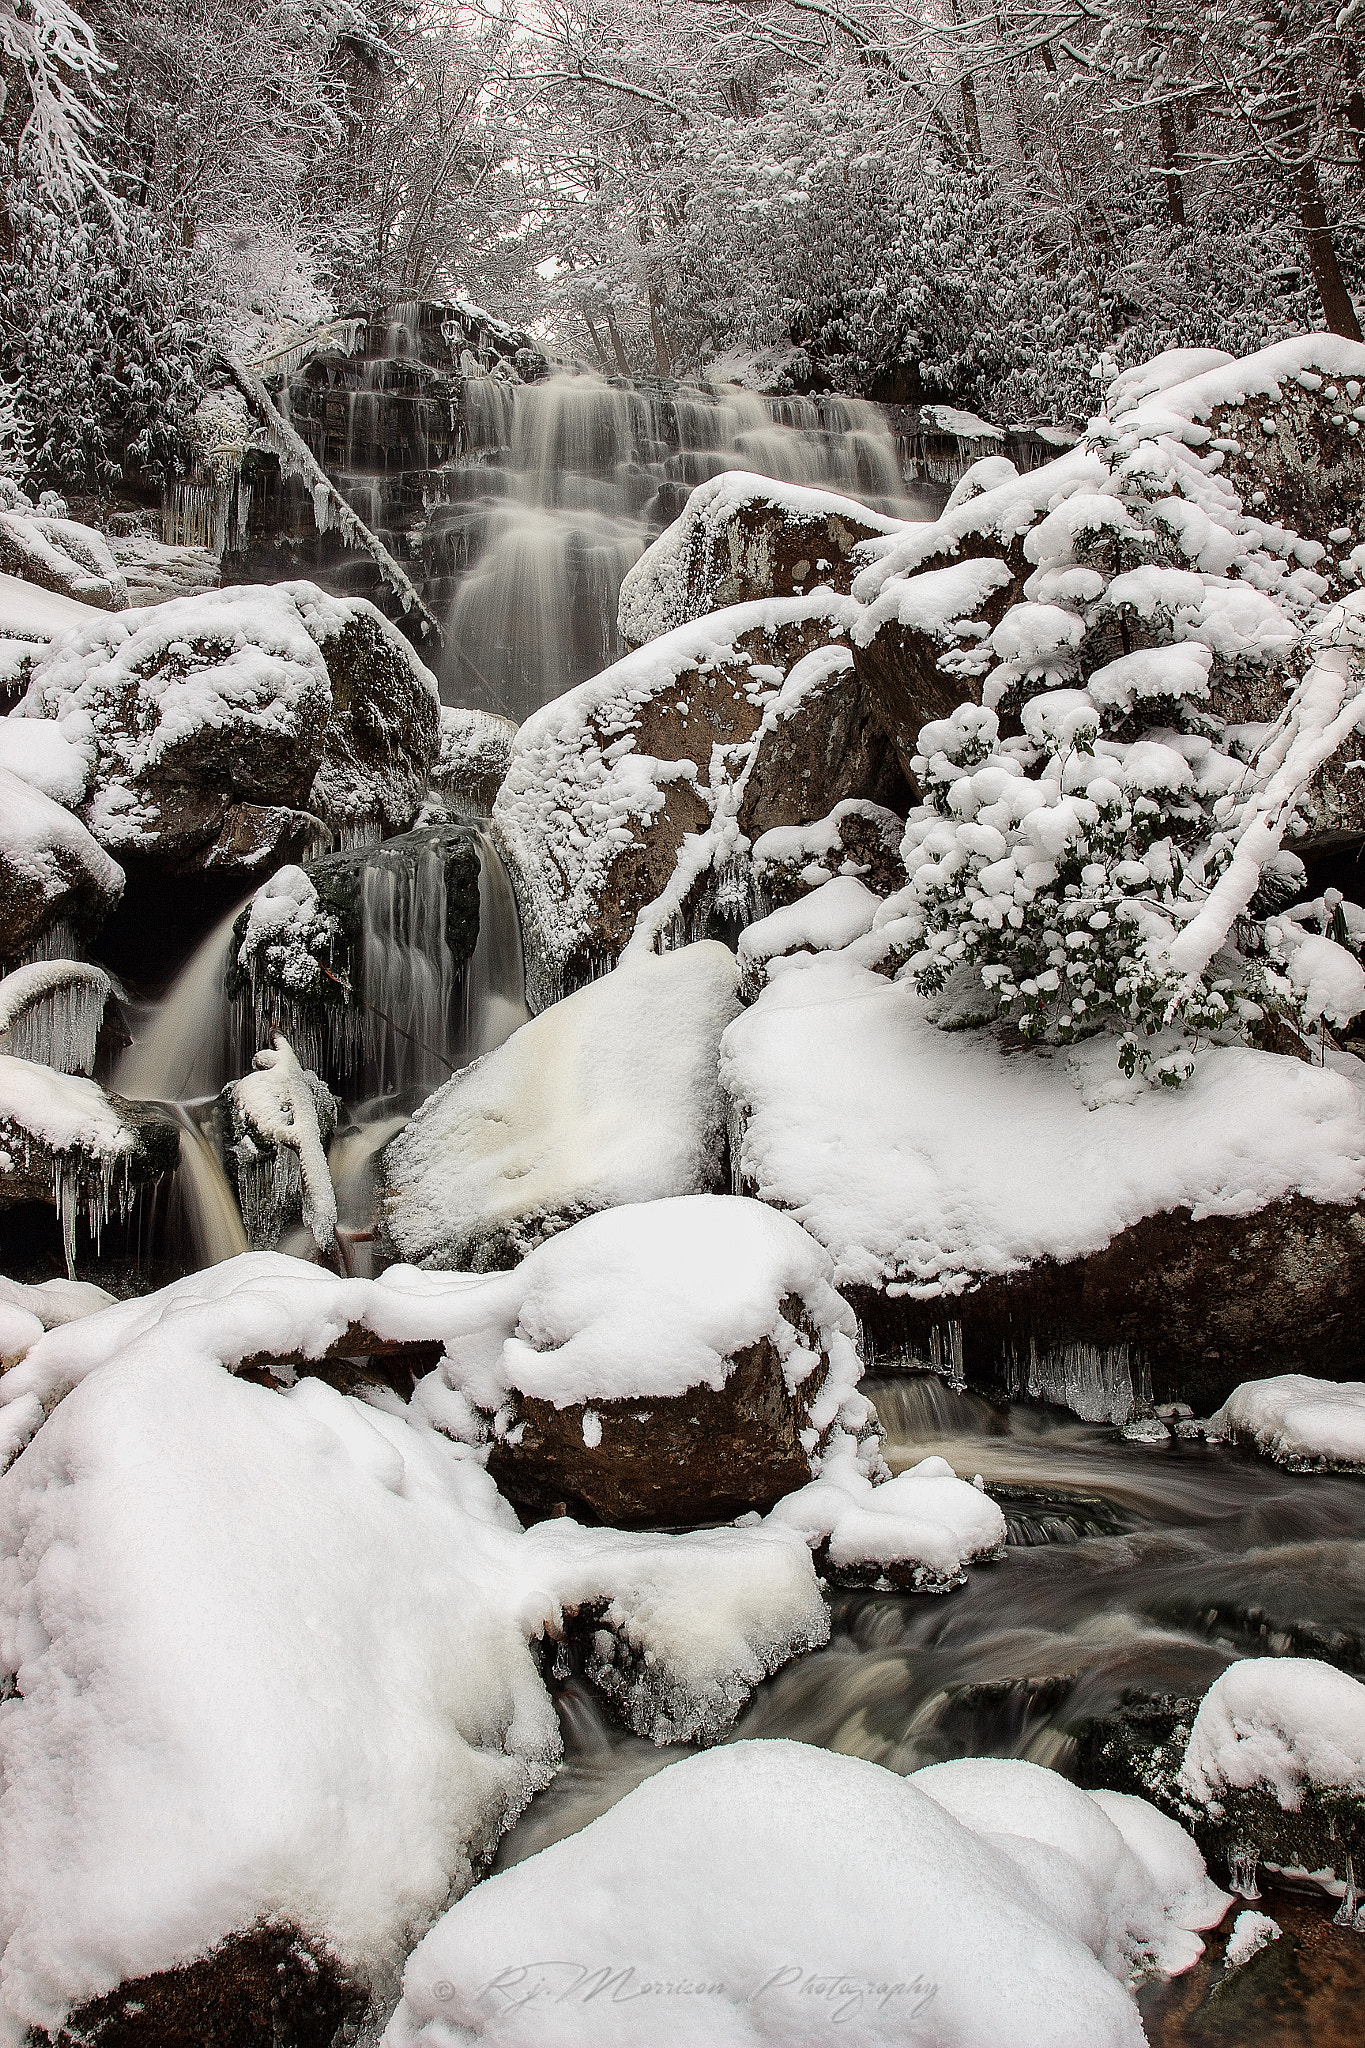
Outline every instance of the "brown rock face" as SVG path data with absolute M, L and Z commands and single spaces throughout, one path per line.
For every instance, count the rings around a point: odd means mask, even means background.
M 701 1385 L 673 1397 L 594 1402 L 590 1406 L 600 1425 L 600 1440 L 590 1447 L 584 1440 L 585 1405 L 557 1409 L 541 1399 L 514 1396 L 512 1426 L 523 1425 L 518 1442 L 495 1442 L 487 1469 L 528 1522 L 566 1511 L 578 1519 L 621 1527 L 658 1527 L 725 1521 L 750 1510 L 766 1511 L 782 1496 L 809 1481 L 811 1463 L 799 1439 L 823 1374 L 818 1367 L 792 1396 L 786 1388 L 779 1359 L 769 1338 L 735 1354 L 733 1368 L 720 1391 Z M 792 1320 L 808 1323 L 798 1303 L 788 1300 L 782 1310 Z
M 875 894 L 887 896 L 905 886 L 906 874 L 900 851 L 905 822 L 896 813 L 862 798 L 841 801 L 828 818 L 809 828 L 781 831 L 754 844 L 754 869 L 763 897 L 774 908 L 786 907 L 836 875 L 853 875 Z
M 289 1926 L 258 1926 L 231 1936 L 203 1958 L 182 1967 L 124 1982 L 116 1991 L 79 2007 L 57 2033 L 35 2033 L 33 2040 L 50 2048 L 332 2048 L 340 2040 L 351 2039 L 368 2003 L 368 1993 L 321 1944 Z
M 373 607 L 356 604 L 339 630 L 329 632 L 309 617 L 309 625 L 326 661 L 332 697 L 321 760 L 307 806 L 333 827 L 377 823 L 387 835 L 409 828 L 425 793 L 440 744 L 439 705 L 432 681 L 415 661 L 407 643 Z
M 1359 1377 L 1365 1357 L 1360 1305 L 1365 1298 L 1365 1210 L 1290 1197 L 1250 1216 L 1193 1218 L 1187 1208 L 1152 1216 L 1122 1232 L 1101 1252 L 1069 1262 L 1040 1261 L 1025 1272 L 990 1280 L 951 1300 L 912 1301 L 854 1288 L 845 1291 L 879 1350 L 913 1346 L 922 1356 L 946 1347 L 948 1325 L 959 1327 L 962 1365 L 968 1383 L 988 1389 L 1060 1391 L 1068 1370 L 1100 1369 L 1106 1352 L 1120 1373 L 1130 1371 L 1135 1392 L 1146 1370 L 1156 1402 L 1180 1400 L 1208 1415 L 1243 1381 L 1296 1371 L 1338 1380 Z

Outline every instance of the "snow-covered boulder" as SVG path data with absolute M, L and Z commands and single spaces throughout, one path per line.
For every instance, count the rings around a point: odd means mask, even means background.
M 172 858 L 192 854 L 214 839 L 231 804 L 242 801 L 295 808 L 303 805 L 318 769 L 332 699 L 326 663 L 292 595 L 282 588 L 257 587 L 212 592 L 120 614 L 64 637 L 36 665 L 21 715 L 54 719 L 76 744 L 92 741 L 97 755 L 93 787 L 81 810 L 85 824 L 112 851 Z
M 16 703 L 28 687 L 33 665 L 53 639 L 80 626 L 99 623 L 99 609 L 13 576 L 0 573 L 0 710 Z
M 716 1075 L 720 1035 L 737 1011 L 734 955 L 716 941 L 705 941 L 661 955 L 642 953 L 545 1011 L 427 1099 L 385 1152 L 383 1226 L 395 1254 L 418 1266 L 481 1270 L 512 1265 L 538 1242 L 600 1208 L 668 1196 L 717 1191 L 725 1184 L 725 1113 Z
M 739 936 L 740 992 L 751 1001 L 762 987 L 769 962 L 797 953 L 843 949 L 870 932 L 881 900 L 854 875 L 840 875 L 747 927 Z
M 440 711 L 440 750 L 431 771 L 431 781 L 463 815 L 486 817 L 491 813 L 497 792 L 507 772 L 517 728 L 513 721 L 477 708 L 455 708 L 443 705 Z
M 1145 1396 L 1144 1362 L 1157 1396 L 1211 1408 L 1256 1371 L 1296 1364 L 1349 1373 L 1358 1357 L 1358 1306 L 1365 1280 L 1365 1069 L 1346 1054 L 1319 1068 L 1229 1042 L 1202 1047 L 1195 1075 L 1178 1091 L 1117 1071 L 1112 1040 L 1102 1035 L 1071 1048 L 1012 1048 L 987 1026 L 945 1032 L 914 988 L 873 970 L 886 934 L 877 930 L 842 953 L 797 953 L 767 962 L 767 987 L 724 1036 L 720 1076 L 733 1108 L 732 1167 L 743 1190 L 791 1211 L 834 1257 L 836 1279 L 879 1341 L 928 1356 L 953 1323 L 968 1377 L 987 1387 L 1022 1371 L 1021 1390 L 1067 1403 L 1088 1418 L 1125 1422 Z M 1232 1279 L 1247 1270 L 1259 1276 L 1251 1291 Z
M 0 747 L 0 960 L 17 960 L 58 923 L 68 924 L 76 934 L 90 936 L 101 926 L 123 895 L 125 879 L 123 870 L 76 816 L 34 784 L 3 765 L 6 755 Z
M 776 1504 L 768 1521 L 799 1529 L 813 1550 L 819 1572 L 842 1585 L 865 1585 L 909 1591 L 945 1592 L 965 1582 L 965 1567 L 970 1561 L 1003 1556 L 1007 1528 L 1000 1508 L 981 1489 L 958 1478 L 948 1461 L 933 1455 L 880 1484 L 874 1483 L 850 1438 L 831 1445 L 822 1458 L 819 1477 Z
M 622 582 L 618 610 L 620 633 L 627 646 L 639 647 L 679 626 L 729 606 L 775 596 L 797 595 L 822 587 L 846 593 L 860 564 L 862 543 L 902 532 L 904 523 L 883 517 L 851 499 L 735 470 L 706 481 L 693 491 L 680 517 L 650 545 Z
M 274 1250 L 288 1230 L 304 1225 L 322 1250 L 332 1243 L 337 1219 L 336 1198 L 327 1164 L 326 1148 L 336 1128 L 338 1106 L 329 1089 L 311 1069 L 302 1069 L 286 1039 L 277 1034 L 273 1047 L 257 1052 L 251 1073 L 221 1090 L 217 1110 L 223 1164 L 239 1206 L 251 1249 Z
M 1250 1658 L 1232 1664 L 1214 1683 L 1199 1705 L 1179 1769 L 1164 1789 L 1197 1828 L 1200 1840 L 1241 1863 L 1237 1873 L 1253 1896 L 1257 1858 L 1310 1871 L 1334 1870 L 1342 1878 L 1347 1857 L 1365 1856 L 1365 1685 L 1349 1674 L 1312 1658 Z
M 1244 1442 L 1293 1470 L 1365 1471 L 1365 1384 L 1357 1381 L 1340 1384 L 1292 1373 L 1239 1385 L 1204 1427 L 1209 1440 Z
M 836 805 L 827 818 L 805 825 L 776 827 L 760 836 L 751 850 L 753 871 L 759 897 L 776 909 L 785 906 L 837 875 L 856 877 L 879 896 L 888 896 L 904 885 L 905 873 L 899 850 L 905 823 L 895 812 L 865 799 L 848 798 Z
M 180 1156 L 177 1127 L 154 1110 L 106 1093 L 95 1081 L 0 1053 L 0 1207 L 21 1202 L 53 1203 L 62 1226 L 69 1272 L 74 1277 L 77 1214 L 83 1211 L 95 1231 L 112 1210 L 125 1214 L 136 1191 L 174 1168 Z
M 128 607 L 128 587 L 103 534 L 78 522 L 21 510 L 0 510 L 0 572 L 22 579 L 50 592 L 105 611 L 118 611 Z
M 736 606 L 668 633 L 539 711 L 520 728 L 493 816 L 521 908 L 531 1007 L 539 1010 L 619 958 L 632 936 L 645 945 L 666 930 L 701 937 L 712 914 L 743 918 L 748 901 L 747 859 L 750 843 L 772 827 L 820 820 L 845 796 L 895 797 L 900 775 L 856 685 L 846 638 L 858 612 L 850 600 L 827 592 Z
M 868 2048 L 919 2039 L 958 2048 L 1140 2048 L 1145 2036 L 1128 1985 L 1140 1975 L 1188 1968 L 1203 1946 L 1188 1927 L 1218 1918 L 1215 1898 L 1191 1906 L 1189 1846 L 1148 1859 L 1095 1803 L 1048 1771 L 1027 1803 L 1016 1791 L 1004 1833 L 988 1811 L 957 1817 L 981 1765 L 949 1766 L 903 1779 L 867 1761 L 780 1740 L 728 1745 L 661 1770 L 589 1827 L 490 1879 L 452 1909 L 411 1956 L 385 2048 L 433 2048 L 461 2037 L 508 2048 L 752 2048 L 813 2048 L 835 2031 Z M 603 1891 L 611 1887 L 610 1941 L 603 1941 Z
M 822 1444 L 837 1426 L 856 1436 L 866 1431 L 872 1411 L 855 1387 L 861 1370 L 853 1318 L 829 1282 L 829 1259 L 793 1220 L 734 1197 L 700 1194 L 607 1209 L 546 1240 L 510 1274 L 488 1277 L 465 1306 L 467 1329 L 447 1335 L 443 1361 L 414 1397 L 439 1422 L 491 1443 L 488 1466 L 505 1492 L 531 1515 L 577 1509 L 618 1527 L 712 1521 L 767 1508 L 811 1477 Z
M 367 600 L 323 594 L 314 584 L 299 582 L 280 587 L 293 601 L 326 666 L 332 696 L 321 760 L 304 807 L 342 835 L 374 830 L 383 835 L 401 833 L 411 825 L 426 792 L 440 745 L 440 706 L 437 682 L 400 630 Z
M 826 1640 L 829 1623 L 803 1542 L 789 1530 L 747 1529 L 642 1538 L 564 1521 L 525 1534 L 475 1455 L 389 1395 L 361 1403 L 309 1378 L 285 1394 L 232 1376 L 214 1361 L 270 1303 L 287 1320 L 303 1297 L 357 1298 L 357 1287 L 294 1261 L 259 1254 L 51 1334 L 95 1361 L 0 1482 L 0 1668 L 5 1688 L 5 1776 L 0 1808 L 9 1872 L 0 1917 L 0 2038 L 21 2043 L 29 2028 L 99 2038 L 99 2021 L 116 2019 L 122 2048 L 198 2039 L 205 2011 L 227 2038 L 331 2041 L 337 2025 L 391 2004 L 405 1956 L 435 1916 L 468 1888 L 529 1796 L 547 1781 L 561 1753 L 559 1725 L 530 1646 L 591 1622 L 588 1667 L 636 1728 L 662 1742 L 720 1733 L 754 1685 L 789 1656 Z M 413 1299 L 412 1277 L 387 1290 L 395 1313 Z

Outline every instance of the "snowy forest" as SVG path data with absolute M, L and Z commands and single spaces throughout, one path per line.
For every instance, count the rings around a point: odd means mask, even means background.
M 1308 325 L 1359 338 L 1351 296 L 1365 261 L 1365 90 L 1353 7 L 1303 4 L 903 5 L 897 0 L 560 4 L 370 8 L 353 0 L 58 6 L 37 0 L 4 16 L 7 231 L 0 289 L 13 438 L 57 484 L 96 490 L 122 469 L 157 479 L 189 464 L 192 415 L 206 356 L 226 339 L 376 301 L 464 295 L 547 338 L 553 351 L 628 376 L 694 376 L 711 366 L 758 358 L 771 389 L 948 401 L 1005 420 L 1086 418 L 1099 359 L 1127 368 L 1178 342 L 1244 353 Z
M 0 2048 L 1268 2048 L 1360 2048 L 1365 1970 L 1365 0 L 0 0 Z

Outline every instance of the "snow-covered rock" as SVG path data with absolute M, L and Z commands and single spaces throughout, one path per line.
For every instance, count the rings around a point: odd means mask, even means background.
M 1354 1303 L 1365 1280 L 1365 1071 L 1343 1054 L 1321 1069 L 1231 1043 L 1204 1047 L 1195 1076 L 1176 1092 L 1116 1073 L 1112 1041 L 1101 1037 L 1069 1050 L 1007 1049 L 989 1028 L 943 1031 L 913 989 L 871 970 L 890 925 L 840 953 L 797 954 L 768 964 L 768 984 L 757 1002 L 726 1030 L 720 1072 L 733 1109 L 732 1164 L 742 1189 L 791 1211 L 835 1258 L 835 1279 L 882 1335 L 925 1352 L 935 1324 L 960 1323 L 969 1374 L 990 1385 L 1002 1360 L 1032 1339 L 1027 1389 L 1105 1419 L 1128 1420 L 1138 1395 L 1124 1347 L 1140 1343 L 1165 1398 L 1222 1399 L 1241 1378 L 1270 1362 L 1349 1363 L 1357 1353 Z M 1250 1294 L 1228 1283 L 1228 1260 L 1253 1262 L 1263 1284 Z
M 324 594 L 315 585 L 301 582 L 276 587 L 292 599 L 325 664 L 332 694 L 320 764 L 304 806 L 343 835 L 369 830 L 385 835 L 404 832 L 411 824 L 425 795 L 440 745 L 440 706 L 437 682 L 401 631 L 368 600 Z
M 1340 1383 L 1290 1373 L 1239 1385 L 1204 1427 L 1209 1440 L 1249 1443 L 1277 1462 L 1296 1470 L 1365 1470 L 1365 1385 L 1359 1381 Z
M 92 741 L 97 754 L 93 788 L 81 812 L 94 837 L 113 851 L 190 853 L 213 839 L 233 801 L 300 807 L 318 769 L 331 700 L 326 662 L 288 589 L 257 586 L 212 592 L 114 616 L 68 635 L 36 663 L 21 715 L 55 719 L 75 745 Z
M 399 1256 L 420 1266 L 480 1270 L 512 1264 L 545 1237 L 603 1206 L 720 1189 L 724 1180 L 725 1116 L 716 1074 L 720 1034 L 737 1011 L 734 955 L 710 940 L 660 955 L 642 953 L 542 1013 L 427 1099 L 385 1153 L 384 1232 Z
M 828 1258 L 791 1219 L 733 1197 L 700 1194 L 607 1209 L 550 1238 L 507 1275 L 490 1275 L 462 1306 L 462 1327 L 446 1336 L 443 1360 L 414 1397 L 440 1424 L 479 1441 L 492 1436 L 489 1467 L 510 1497 L 536 1515 L 576 1505 L 615 1525 L 675 1525 L 764 1510 L 811 1477 L 821 1447 L 836 1428 L 858 1436 L 868 1428 L 872 1410 L 855 1388 L 861 1370 L 853 1318 L 830 1284 Z
M 440 742 L 438 755 L 431 771 L 432 784 L 446 795 L 458 811 L 470 816 L 489 816 L 508 767 L 517 728 L 513 721 L 476 708 L 455 708 L 443 705 L 440 710 Z
M 106 1092 L 94 1081 L 0 1053 L 0 1206 L 21 1202 L 46 1202 L 56 1206 L 64 1235 L 69 1275 L 73 1277 L 77 1216 L 83 1211 L 95 1236 L 112 1209 L 125 1214 L 136 1190 L 174 1168 L 179 1156 L 179 1132 L 160 1114 Z
M 979 1488 L 958 1478 L 946 1460 L 933 1455 L 878 1485 L 867 1473 L 851 1438 L 830 1446 L 822 1458 L 819 1477 L 776 1504 L 767 1520 L 799 1529 L 813 1550 L 819 1570 L 841 1584 L 866 1584 L 912 1591 L 944 1592 L 965 1582 L 965 1566 L 971 1561 L 1002 1556 L 1006 1537 L 1006 1523 L 1000 1508 Z
M 712 912 L 742 916 L 747 904 L 746 862 L 750 843 L 770 828 L 822 819 L 845 795 L 880 800 L 899 785 L 899 776 L 852 676 L 847 634 L 859 609 L 846 597 L 820 592 L 736 606 L 664 635 L 539 711 L 520 728 L 493 816 L 522 911 L 530 1006 L 539 1010 L 619 957 L 629 941 L 650 945 L 664 930 L 700 937 Z
M 1123 1835 L 1090 1801 L 1050 1773 L 1027 1813 L 1015 1798 L 1017 1834 L 998 1836 L 989 1814 L 964 1823 L 948 1806 L 968 1785 L 925 1772 L 904 1780 L 870 1762 L 774 1740 L 729 1745 L 661 1770 L 586 1829 L 487 1881 L 445 1915 L 410 1959 L 386 2048 L 435 2048 L 462 2036 L 502 2048 L 611 2048 L 811 2048 L 834 2031 L 868 2047 L 920 2038 L 956 2048 L 1139 2048 L 1145 2036 L 1127 1985 L 1137 1971 L 1188 1966 L 1201 1946 Z M 610 1926 L 601 1902 L 610 1885 Z
M 740 990 L 751 1000 L 763 985 L 769 962 L 802 951 L 810 953 L 841 949 L 870 932 L 881 900 L 854 875 L 840 875 L 751 925 L 739 935 Z
M 0 959 L 18 959 L 60 921 L 86 936 L 98 930 L 123 895 L 125 872 L 78 819 L 29 780 L 4 765 L 5 753 L 0 748 Z
M 899 851 L 905 822 L 893 811 L 865 799 L 849 798 L 836 805 L 827 818 L 805 825 L 773 828 L 759 837 L 752 849 L 753 872 L 760 897 L 775 907 L 781 908 L 837 875 L 853 875 L 882 897 L 904 886 L 905 874 Z
M 0 707 L 17 701 L 27 687 L 34 662 L 55 637 L 81 626 L 99 622 L 99 609 L 8 574 L 0 573 Z
M 337 1102 L 311 1069 L 302 1069 L 287 1041 L 277 1033 L 273 1046 L 256 1053 L 251 1074 L 226 1086 L 218 1099 L 218 1117 L 224 1166 L 237 1199 L 249 1243 L 253 1250 L 273 1250 L 287 1231 L 302 1223 L 322 1250 L 332 1244 L 337 1218 L 336 1196 L 328 1170 L 326 1150 L 337 1124 Z
M 161 2048 L 165 1997 L 207 1992 L 215 1955 L 225 1961 L 214 2009 L 243 2024 L 261 1979 L 244 1938 L 253 1928 L 310 1947 L 319 1994 L 341 1975 L 383 2011 L 409 1948 L 439 1911 L 464 1891 L 560 1754 L 559 1725 L 528 1645 L 588 1629 L 588 1668 L 639 1730 L 662 1741 L 720 1732 L 758 1679 L 829 1632 L 804 1544 L 787 1530 L 746 1529 L 644 1539 L 560 1521 L 526 1535 L 474 1455 L 388 1396 L 367 1405 L 310 1378 L 285 1394 L 230 1376 L 210 1359 L 210 1319 L 171 1315 L 118 1346 L 57 1409 L 0 1483 L 0 1666 L 6 1678 L 4 1824 L 8 1875 L 0 1912 L 0 2040 L 15 2044 L 124 1986 L 121 2040 Z M 231 1294 L 218 1267 L 217 1331 L 231 1322 Z M 234 1263 L 283 1276 L 293 1261 L 263 1257 Z M 145 2001 L 131 1988 L 153 1973 L 174 1973 Z
M 1365 1824 L 1365 1685 L 1350 1675 L 1318 1660 L 1274 1657 L 1246 1659 L 1231 1664 L 1204 1696 L 1192 1729 L 1177 1783 L 1193 1801 L 1210 1807 L 1238 1792 L 1267 1788 L 1284 1811 L 1297 1811 L 1307 1794 L 1340 1792 L 1354 1798 Z
M 128 587 L 104 536 L 94 529 L 69 519 L 49 517 L 35 511 L 1 510 L 0 515 L 0 570 L 58 595 L 101 610 L 118 611 L 128 606 Z
M 51 1067 L 64 1074 L 92 1074 L 104 1011 L 113 987 L 104 970 L 81 961 L 50 959 L 32 962 L 0 977 L 0 1052 Z
M 878 515 L 851 499 L 741 471 L 726 472 L 696 487 L 678 519 L 650 545 L 622 582 L 618 610 L 620 632 L 627 645 L 637 647 L 708 613 L 767 597 L 794 595 L 821 587 L 846 592 L 861 563 L 862 543 L 904 531 L 904 523 Z

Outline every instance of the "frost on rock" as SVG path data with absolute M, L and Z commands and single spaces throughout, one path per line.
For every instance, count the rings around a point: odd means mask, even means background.
M 749 915 L 751 841 L 772 827 L 824 815 L 843 795 L 877 796 L 887 748 L 851 678 L 852 659 L 844 638 L 859 609 L 846 597 L 819 592 L 739 605 L 668 633 L 542 709 L 520 727 L 493 819 L 517 891 L 527 949 L 529 1002 L 537 1010 L 616 960 L 629 942 L 659 948 L 703 936 L 712 914 L 743 923 Z
M 798 1529 L 815 1554 L 818 1569 L 839 1583 L 941 1593 L 965 1583 L 965 1566 L 974 1560 L 1003 1556 L 1007 1528 L 1000 1507 L 977 1487 L 958 1478 L 946 1460 L 932 1455 L 890 1479 L 867 1469 L 876 1457 L 875 1439 L 861 1449 L 850 1436 L 837 1436 L 822 1455 L 818 1477 L 771 1509 L 767 1523 Z
M 127 1214 L 137 1189 L 175 1167 L 180 1141 L 175 1127 L 136 1105 L 108 1095 L 93 1081 L 0 1052 L 0 1205 L 25 1201 L 53 1202 L 62 1226 L 69 1278 L 74 1278 L 77 1219 L 82 1211 L 96 1244 L 109 1213 Z
M 81 962 L 54 959 L 27 964 L 0 978 L 0 1051 L 56 1069 L 60 1073 L 92 1074 L 97 1040 L 112 985 L 103 969 Z
M 882 897 L 904 886 L 905 875 L 899 852 L 905 821 L 888 808 L 861 798 L 848 798 L 837 804 L 827 817 L 810 824 L 772 828 L 755 841 L 752 851 L 752 869 L 759 899 L 778 909 L 838 875 L 856 877 Z
M 721 1031 L 737 1012 L 734 956 L 717 942 L 702 942 L 664 955 L 640 954 L 544 1012 L 428 1098 L 385 1153 L 384 1229 L 398 1255 L 418 1265 L 483 1269 L 512 1263 L 543 1238 L 599 1208 L 722 1187 L 726 1120 L 715 1071 Z
M 966 1787 L 925 1772 L 903 1779 L 875 1764 L 787 1741 L 751 1741 L 723 1746 L 662 1769 L 590 1826 L 480 1885 L 442 1919 L 410 1959 L 385 2048 L 443 2048 L 457 2029 L 496 2048 L 539 2048 L 549 2029 L 560 2048 L 815 2048 L 834 2027 L 868 2044 L 923 2038 L 959 2048 L 1140 2048 L 1145 2036 L 1129 1986 L 1136 1975 L 1189 1966 L 1202 1946 L 1181 1924 L 1180 1910 L 1102 1811 L 1053 1773 L 1027 1812 L 1016 1798 L 1010 1834 L 986 1813 L 964 1821 L 949 1806 Z M 600 1900 L 609 1881 L 613 1900 L 612 1940 L 604 1945 Z M 529 1977 L 530 1957 L 568 1958 Z M 1088 1826 L 1071 1808 L 1086 1801 Z
M 235 1189 L 249 1243 L 254 1250 L 273 1250 L 285 1230 L 300 1219 L 322 1251 L 333 1242 L 337 1218 L 336 1197 L 327 1163 L 326 1146 L 337 1124 L 337 1106 L 330 1092 L 313 1071 L 302 1069 L 287 1040 L 277 1033 L 273 1046 L 256 1053 L 252 1073 L 224 1089 L 219 1108 L 225 1165 Z
M 103 533 L 63 517 L 46 516 L 41 507 L 38 511 L 0 510 L 0 570 L 56 594 L 108 612 L 123 610 L 128 604 L 128 588 Z

